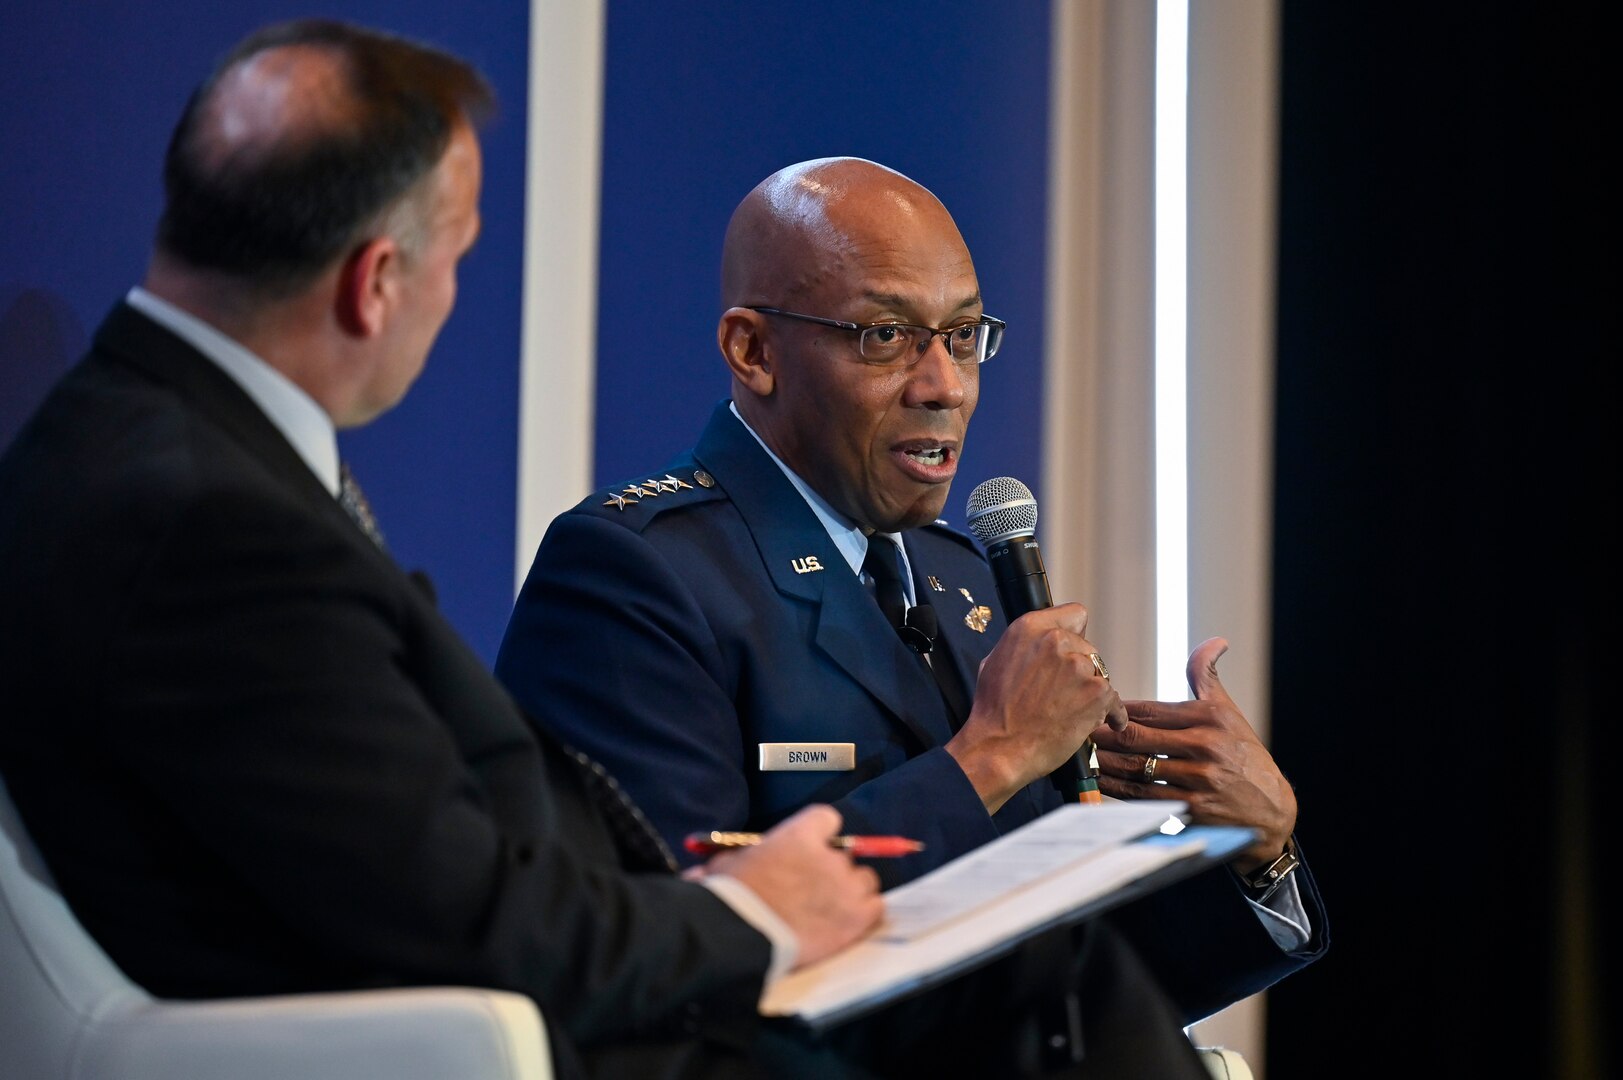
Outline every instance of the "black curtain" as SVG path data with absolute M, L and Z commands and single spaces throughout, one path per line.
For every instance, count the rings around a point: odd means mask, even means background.
M 1609 1003 L 1617 889 L 1607 884 L 1609 780 L 1618 769 L 1616 721 L 1600 675 L 1616 666 L 1608 631 L 1616 598 L 1619 403 L 1614 393 L 1619 300 L 1614 235 L 1617 52 L 1589 9 L 1507 4 L 1328 4 L 1288 0 L 1283 6 L 1273 681 L 1274 752 L 1299 792 L 1301 839 L 1326 895 L 1334 944 L 1324 961 L 1269 994 L 1270 1079 L 1337 1075 L 1601 1077 L 1614 1061 Z

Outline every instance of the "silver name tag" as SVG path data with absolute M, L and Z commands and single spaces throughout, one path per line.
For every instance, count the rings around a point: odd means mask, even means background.
M 847 771 L 855 768 L 855 743 L 761 743 L 759 747 L 759 767 L 761 771 Z

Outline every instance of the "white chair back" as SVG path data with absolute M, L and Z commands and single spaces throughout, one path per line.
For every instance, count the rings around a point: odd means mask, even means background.
M 0 1077 L 54 1077 L 71 1075 L 85 1028 L 100 1018 L 149 1002 L 149 996 L 132 984 L 84 930 L 55 885 L 0 779 Z
M 422 987 L 202 1001 L 158 1001 L 130 981 L 83 928 L 56 887 L 0 778 L 0 1080 L 347 1080 L 551 1080 L 550 1046 L 535 1002 L 517 993 L 465 987 Z

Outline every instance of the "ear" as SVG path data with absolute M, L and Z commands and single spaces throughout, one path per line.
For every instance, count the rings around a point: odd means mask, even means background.
M 765 318 L 758 312 L 742 307 L 731 307 L 723 313 L 718 324 L 717 335 L 718 345 L 736 383 L 760 397 L 770 396 L 775 386 L 775 378 L 764 333 Z
M 398 275 L 401 268 L 402 253 L 393 237 L 382 236 L 367 241 L 352 253 L 340 270 L 337 294 L 337 319 L 345 330 L 359 337 L 374 338 L 383 332 L 398 295 Z

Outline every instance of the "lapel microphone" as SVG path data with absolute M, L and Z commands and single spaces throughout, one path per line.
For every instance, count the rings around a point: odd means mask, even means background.
M 925 602 L 920 602 L 907 610 L 904 625 L 898 628 L 898 633 L 906 645 L 916 653 L 924 655 L 932 651 L 939 629 L 938 619 L 932 606 Z
M 1039 548 L 1034 533 L 1038 513 L 1036 501 L 1026 485 L 1012 477 L 998 477 L 981 482 L 971 493 L 966 506 L 966 520 L 971 530 L 985 548 L 1002 610 L 1008 623 L 1030 612 L 1054 606 Z M 1050 780 L 1068 802 L 1077 799 L 1085 789 L 1084 779 L 1091 777 L 1092 742 L 1086 739 L 1075 754 L 1050 774 Z

